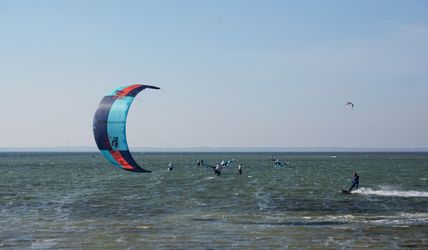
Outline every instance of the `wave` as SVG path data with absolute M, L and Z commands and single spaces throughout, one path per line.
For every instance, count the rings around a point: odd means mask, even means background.
M 305 218 L 306 221 L 315 222 L 332 223 L 340 223 L 344 224 L 351 223 L 361 223 L 379 225 L 409 225 L 424 224 L 428 223 L 428 213 L 399 213 L 392 215 L 354 215 L 350 214 L 342 215 L 328 215 L 311 218 Z
M 238 222 L 242 224 L 272 226 L 324 226 L 345 227 L 349 227 L 349 224 L 364 224 L 376 226 L 400 226 L 423 225 L 427 225 L 428 221 L 428 213 L 397 213 L 385 215 L 379 214 L 360 214 L 355 214 L 330 215 L 298 216 L 289 216 L 285 219 L 282 217 L 264 217 L 266 220 L 258 221 L 251 221 L 247 220 Z
M 361 188 L 352 192 L 353 193 L 368 195 L 389 196 L 404 197 L 427 197 L 428 199 L 428 192 L 420 191 L 415 191 L 411 190 L 407 191 L 400 190 L 396 190 L 390 187 L 380 187 L 380 189 L 374 190 L 376 189 L 366 188 Z
M 45 239 L 41 240 L 37 240 L 31 244 L 31 248 L 41 249 L 50 248 L 51 248 L 57 245 L 57 240 L 55 239 Z

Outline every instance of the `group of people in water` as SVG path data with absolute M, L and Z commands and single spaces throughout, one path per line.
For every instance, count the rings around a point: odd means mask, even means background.
M 223 160 L 222 162 L 218 163 L 214 166 L 205 164 L 204 159 L 203 161 L 202 159 L 197 161 L 197 166 L 204 166 L 213 168 L 214 172 L 217 176 L 221 176 L 221 172 L 223 168 L 227 167 L 235 161 L 235 159 L 229 160 L 227 161 Z M 357 173 L 353 171 L 352 178 L 351 187 L 349 188 L 349 192 L 351 192 L 354 188 L 357 190 L 359 186 L 359 177 Z M 277 159 L 272 156 L 270 160 L 274 161 L 274 165 L 275 167 L 286 166 L 290 163 L 286 162 L 283 162 L 278 159 Z M 242 167 L 242 163 L 239 163 L 238 168 L 238 172 L 241 176 L 243 172 Z M 171 171 L 173 170 L 174 166 L 170 161 L 168 165 L 168 170 Z
M 205 164 L 204 160 L 198 160 L 196 164 L 199 166 L 211 167 L 214 171 L 214 172 L 217 176 L 221 176 L 221 172 L 223 169 L 223 168 L 227 167 L 235 161 L 235 159 L 231 159 L 233 160 L 223 160 L 222 162 L 218 163 L 214 166 L 206 164 Z M 242 167 L 242 163 L 239 163 L 238 167 L 238 171 L 239 175 L 242 175 L 243 172 Z M 171 161 L 168 165 L 168 171 L 172 171 L 174 167 L 174 166 L 172 162 Z
M 210 165 L 206 165 L 203 160 L 198 160 L 197 163 L 198 166 L 202 166 L 211 167 L 214 171 L 214 172 L 217 176 L 221 176 L 221 174 L 222 170 L 232 164 L 235 160 L 236 159 L 231 159 L 233 160 L 226 160 L 228 161 L 223 160 L 222 162 L 218 163 L 214 166 Z M 241 176 L 242 172 L 242 163 L 239 163 L 238 168 L 238 172 Z
M 211 167 L 214 171 L 214 172 L 217 176 L 221 176 L 221 174 L 222 170 L 232 164 L 235 160 L 236 159 L 228 160 L 224 160 L 220 162 L 213 166 L 213 165 L 206 164 L 204 160 L 203 159 L 196 161 L 196 164 L 199 168 L 200 166 Z M 274 167 L 288 166 L 289 162 L 284 162 L 272 156 L 271 159 L 274 163 Z M 243 171 L 242 167 L 242 163 L 239 163 L 238 168 L 238 174 L 242 176 Z M 168 165 L 168 171 L 172 171 L 174 167 L 174 166 L 171 161 Z

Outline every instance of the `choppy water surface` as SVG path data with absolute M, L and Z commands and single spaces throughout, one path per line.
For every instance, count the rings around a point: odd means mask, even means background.
M 154 172 L 150 174 L 131 173 L 111 167 L 98 153 L 0 153 L 0 246 L 20 249 L 24 248 L 147 249 L 157 248 L 192 249 L 305 248 L 428 248 L 428 153 L 290 153 L 276 154 L 280 159 L 290 161 L 290 166 L 283 168 L 274 168 L 268 153 L 231 153 L 223 154 L 181 153 L 177 154 L 163 153 L 135 154 L 137 161 Z M 220 177 L 215 176 L 211 168 L 198 167 L 195 163 L 199 158 L 211 163 L 232 158 L 243 163 L 243 175 L 237 175 L 237 164 L 224 171 Z M 360 189 L 354 195 L 341 195 L 338 191 L 349 186 L 352 170 L 360 174 Z M 167 171 L 167 165 L 171 160 L 177 166 L 173 171 Z

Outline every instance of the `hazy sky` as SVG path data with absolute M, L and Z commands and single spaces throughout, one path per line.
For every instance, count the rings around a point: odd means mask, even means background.
M 128 118 L 128 141 L 131 147 L 187 147 L 200 146 L 225 147 L 428 147 L 428 1 L 359 0 L 351 1 L 198 1 L 13 1 L 1 0 L 0 5 L 0 38 L 1 134 L 0 147 L 93 146 L 92 121 L 94 113 L 103 95 L 119 86 L 141 83 L 159 86 L 163 89 L 142 91 L 131 108 Z M 355 104 L 354 110 L 345 110 L 344 105 L 349 100 Z

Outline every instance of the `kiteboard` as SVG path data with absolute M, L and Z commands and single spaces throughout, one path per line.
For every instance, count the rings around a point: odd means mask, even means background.
M 351 191 L 347 190 L 341 190 L 340 193 L 345 194 L 352 194 Z

